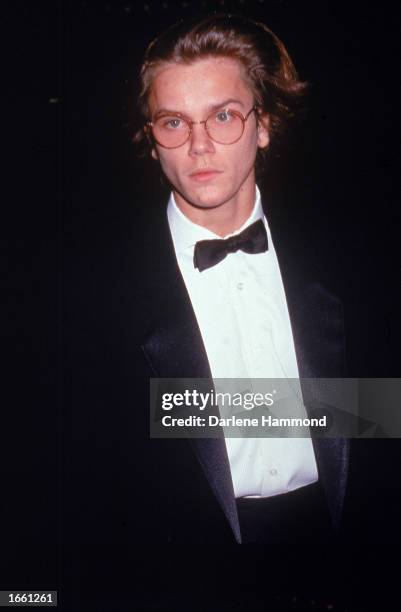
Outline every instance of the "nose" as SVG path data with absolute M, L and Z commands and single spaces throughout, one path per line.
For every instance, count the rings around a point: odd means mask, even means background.
M 203 155 L 207 153 L 214 153 L 214 146 L 213 142 L 210 138 L 205 128 L 205 122 L 200 122 L 198 123 L 193 123 L 191 135 L 189 141 L 189 156 L 196 156 Z

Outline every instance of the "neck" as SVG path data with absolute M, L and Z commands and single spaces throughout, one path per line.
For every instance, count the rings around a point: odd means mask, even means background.
M 240 228 L 250 216 L 254 207 L 256 194 L 255 182 L 253 180 L 249 185 L 242 185 L 235 195 L 223 202 L 213 207 L 197 206 L 189 202 L 178 193 L 174 191 L 174 196 L 177 206 L 186 217 L 191 221 L 209 230 L 219 236 L 223 237 L 234 232 Z

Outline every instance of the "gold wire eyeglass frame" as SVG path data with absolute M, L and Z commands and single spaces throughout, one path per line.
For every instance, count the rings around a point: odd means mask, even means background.
M 216 112 L 229 112 L 242 120 L 242 130 L 240 135 L 233 141 L 228 143 L 226 142 L 221 142 L 215 139 L 210 133 L 207 128 L 207 122 L 212 116 L 216 114 L 214 110 L 205 120 L 199 121 L 192 121 L 187 117 L 179 113 L 177 113 L 170 115 L 185 121 L 188 126 L 188 134 L 185 140 L 181 143 L 172 147 L 171 146 L 167 146 L 159 141 L 156 137 L 153 130 L 155 123 L 154 121 L 148 121 L 145 125 L 145 130 L 151 129 L 154 140 L 162 147 L 168 149 L 174 149 L 183 146 L 190 138 L 192 133 L 193 125 L 199 125 L 203 124 L 208 135 L 211 140 L 219 144 L 228 145 L 234 144 L 240 140 L 245 130 L 245 124 L 252 112 L 256 111 L 259 107 L 255 104 L 245 116 L 241 112 L 227 108 Z M 157 119 L 161 119 L 164 116 L 171 116 L 169 115 L 162 115 Z

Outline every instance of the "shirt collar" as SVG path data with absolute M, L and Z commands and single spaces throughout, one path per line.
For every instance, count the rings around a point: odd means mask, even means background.
M 221 237 L 206 228 L 199 225 L 189 220 L 177 206 L 173 193 L 171 193 L 167 208 L 167 215 L 174 246 L 177 254 L 195 246 L 197 241 L 210 239 L 221 239 Z M 254 222 L 260 219 L 264 220 L 264 216 L 259 189 L 256 185 L 256 194 L 254 207 L 250 215 L 243 225 L 229 236 L 237 234 Z

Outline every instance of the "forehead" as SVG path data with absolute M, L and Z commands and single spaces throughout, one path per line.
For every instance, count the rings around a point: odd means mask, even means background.
M 252 104 L 253 96 L 252 91 L 245 78 L 243 67 L 238 60 L 227 58 L 218 58 L 214 57 L 200 60 L 187 64 L 166 63 L 159 67 L 153 77 L 149 99 L 149 105 L 152 115 L 162 110 L 174 110 L 189 114 L 198 112 L 229 100 L 238 101 L 232 105 L 245 108 Z

